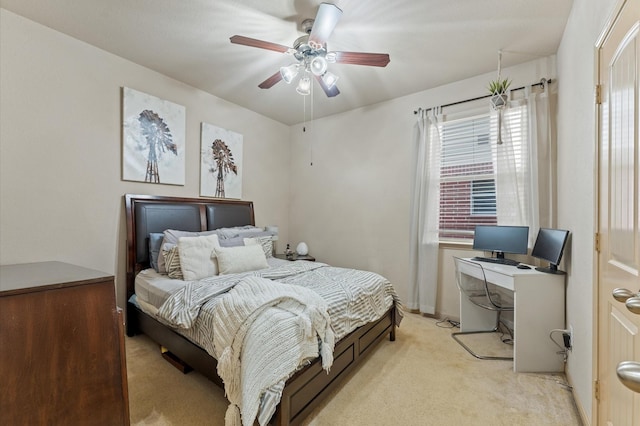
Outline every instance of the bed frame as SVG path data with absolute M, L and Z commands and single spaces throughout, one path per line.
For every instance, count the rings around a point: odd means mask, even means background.
M 127 336 L 143 333 L 168 350 L 175 362 L 194 369 L 221 386 L 223 384 L 216 371 L 217 362 L 206 351 L 143 312 L 129 300 L 134 293 L 134 282 L 136 274 L 149 266 L 148 241 L 150 232 L 162 232 L 166 229 L 176 229 L 188 231 L 202 231 L 220 228 L 255 224 L 253 203 L 249 201 L 189 198 L 125 194 L 127 235 L 127 267 L 126 276 L 127 298 Z M 323 370 L 319 358 L 293 375 L 286 383 L 280 404 L 270 424 L 285 426 L 298 424 L 332 392 L 346 377 L 373 349 L 388 333 L 391 341 L 395 340 L 396 311 L 394 306 L 378 320 L 360 327 L 335 344 L 334 361 L 329 374 Z

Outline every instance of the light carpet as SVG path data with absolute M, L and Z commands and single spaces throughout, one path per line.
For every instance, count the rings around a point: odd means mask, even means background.
M 304 425 L 427 425 L 523 425 L 546 425 L 569 426 L 582 424 L 564 374 L 514 373 L 512 361 L 478 360 L 470 355 L 449 336 L 455 329 L 439 327 L 436 320 L 415 314 L 406 314 L 393 342 L 384 340 L 363 364 L 349 376 L 342 387 L 335 392 L 305 420 Z M 158 346 L 145 335 L 126 338 L 127 363 L 131 422 L 135 426 L 224 425 L 224 415 L 228 404 L 222 389 L 195 371 L 184 375 L 162 358 Z M 494 335 L 473 336 L 469 344 L 495 345 L 502 352 L 505 345 Z

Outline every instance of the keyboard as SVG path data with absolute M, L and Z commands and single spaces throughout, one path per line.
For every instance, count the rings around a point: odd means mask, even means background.
M 513 266 L 517 266 L 520 262 L 511 259 L 503 258 L 495 258 L 479 257 L 475 257 L 471 260 L 505 265 Z

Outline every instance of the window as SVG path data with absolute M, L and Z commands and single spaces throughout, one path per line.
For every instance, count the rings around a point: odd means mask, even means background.
M 505 109 L 503 131 L 510 142 L 508 150 L 502 144 L 500 150 L 496 149 L 497 133 L 497 115 L 489 112 L 471 117 L 441 122 L 439 128 L 441 145 L 440 168 L 440 200 L 439 235 L 441 240 L 457 240 L 472 239 L 475 226 L 480 224 L 493 225 L 498 223 L 498 188 L 505 190 L 504 179 L 518 183 L 515 177 L 501 177 L 498 172 L 501 156 L 508 155 L 512 165 L 515 157 L 516 169 L 526 162 L 523 154 L 524 128 L 526 121 L 522 119 L 523 110 L 526 106 Z M 510 165 L 508 173 L 513 173 L 514 169 Z M 512 219 L 506 219 L 510 225 Z
M 471 238 L 476 224 L 496 224 L 495 197 L 495 186 L 490 138 L 490 118 L 488 114 L 465 119 L 443 122 L 441 129 L 441 151 L 440 216 L 439 221 L 441 238 Z

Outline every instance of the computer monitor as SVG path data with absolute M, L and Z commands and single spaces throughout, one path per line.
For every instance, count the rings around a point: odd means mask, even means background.
M 519 254 L 527 254 L 529 226 L 509 226 L 487 225 L 476 225 L 475 230 L 473 244 L 473 249 L 477 250 L 494 252 L 497 258 L 504 258 L 504 253 Z
M 564 274 L 564 272 L 557 269 L 559 263 L 562 257 L 565 245 L 570 231 L 558 229 L 540 228 L 531 254 L 532 256 L 549 262 L 549 267 L 537 267 L 536 270 L 543 272 L 557 274 Z

